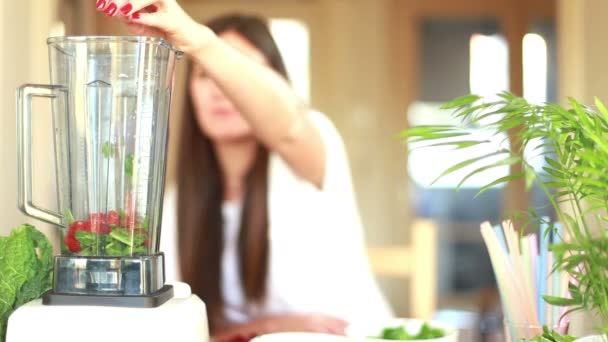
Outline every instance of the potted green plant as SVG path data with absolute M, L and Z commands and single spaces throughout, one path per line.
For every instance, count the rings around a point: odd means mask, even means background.
M 481 126 L 498 134 L 511 134 L 509 146 L 496 146 L 490 154 L 474 155 L 442 171 L 439 178 L 467 167 L 473 167 L 472 171 L 462 178 L 461 184 L 474 175 L 502 166 L 520 164 L 519 172 L 495 179 L 480 189 L 481 193 L 496 185 L 524 178 L 528 189 L 535 183 L 542 189 L 564 228 L 565 241 L 551 247 L 555 256 L 554 269 L 566 271 L 570 277 L 569 295 L 564 297 L 544 297 L 545 301 L 552 305 L 571 307 L 568 311 L 583 310 L 592 312 L 601 318 L 603 326 L 599 327 L 602 334 L 608 331 L 608 109 L 596 98 L 594 107 L 584 105 L 570 98 L 568 108 L 553 103 L 533 104 L 520 97 L 504 91 L 494 100 L 488 100 L 475 95 L 468 95 L 444 104 L 441 108 L 452 111 L 452 117 L 459 119 L 459 124 L 418 126 L 405 130 L 401 134 L 411 148 L 435 146 L 450 146 L 456 149 L 468 149 L 481 144 L 492 144 L 491 140 L 479 139 L 473 133 L 474 129 Z M 545 160 L 542 170 L 535 169 L 523 155 L 533 147 L 537 155 Z M 534 208 L 529 208 L 526 222 L 537 222 Z

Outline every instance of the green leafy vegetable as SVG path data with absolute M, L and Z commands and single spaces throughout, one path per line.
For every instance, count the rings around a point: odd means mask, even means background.
M 72 210 L 66 209 L 65 211 L 65 215 L 67 220 L 70 225 L 74 222 L 76 221 L 71 211 Z
M 414 337 L 417 339 L 428 339 L 439 338 L 445 336 L 445 334 L 443 330 L 438 328 L 434 328 L 429 325 L 425 323 L 422 327 L 419 333 Z
M 149 226 L 149 217 L 146 216 L 142 222 L 141 224 L 141 228 L 144 230 L 148 230 Z
M 419 332 L 415 335 L 410 335 L 403 326 L 391 327 L 385 328 L 382 332 L 379 337 L 373 337 L 388 340 L 419 340 L 439 338 L 445 336 L 445 332 L 441 329 L 432 327 L 428 324 L 424 323 L 421 327 Z
M 111 210 L 106 213 L 93 213 L 89 214 L 87 220 L 78 220 L 72 222 L 65 233 L 62 246 L 62 252 L 83 256 L 101 255 L 120 256 L 136 254 L 144 254 L 148 252 L 148 246 L 147 242 L 149 219 L 146 217 L 140 220 L 130 222 L 130 215 L 125 214 L 123 210 Z M 71 215 L 69 210 L 65 211 Z
M 105 250 L 106 254 L 110 256 L 119 256 L 126 255 L 128 254 L 128 250 L 126 245 L 118 243 L 111 242 L 106 245 Z
M 110 234 L 110 237 L 130 247 L 141 245 L 145 241 L 145 237 L 143 235 L 135 234 L 132 235 L 127 229 L 123 228 L 114 228 Z
M 43 234 L 30 225 L 24 224 L 10 233 L 9 237 L 0 237 L 0 342 L 4 342 L 9 315 L 18 307 L 34 299 L 38 298 L 45 292 L 51 288 L 53 263 L 52 258 L 53 254 L 51 244 Z
M 115 153 L 115 148 L 113 144 L 109 142 L 105 142 L 102 146 L 102 153 L 105 158 L 113 158 L 116 152 Z
M 110 234 L 99 234 L 94 232 L 82 231 L 76 231 L 74 234 L 75 239 L 80 243 L 80 251 L 76 253 L 80 256 L 102 255 L 115 256 L 122 256 L 134 254 L 143 254 L 147 252 L 147 246 L 145 245 L 146 237 L 144 230 L 131 231 L 125 228 L 117 227 L 112 227 Z
M 82 245 L 87 246 L 91 246 L 97 243 L 97 238 L 101 235 L 95 233 L 83 231 L 79 231 L 75 232 L 75 237 L 81 244 Z
M 411 340 L 412 336 L 408 334 L 408 333 L 403 326 L 398 326 L 400 327 L 393 327 L 385 328 L 382 332 L 380 336 L 381 339 L 394 340 Z
M 134 174 L 134 156 L 132 155 L 127 155 L 125 159 L 125 175 L 130 178 L 132 178 Z

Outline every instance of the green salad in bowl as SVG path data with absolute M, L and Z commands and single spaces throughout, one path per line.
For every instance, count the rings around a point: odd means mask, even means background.
M 435 339 L 440 338 L 445 336 L 444 330 L 440 328 L 434 327 L 425 322 L 417 333 L 412 334 L 406 330 L 405 326 L 401 325 L 393 327 L 384 328 L 379 336 L 370 336 L 374 339 L 393 340 L 422 340 Z
M 437 323 L 414 319 L 397 318 L 389 320 L 366 324 L 365 326 L 350 326 L 347 330 L 347 335 L 359 341 L 365 340 L 370 341 L 393 341 L 398 340 L 436 342 L 457 342 L 457 330 Z

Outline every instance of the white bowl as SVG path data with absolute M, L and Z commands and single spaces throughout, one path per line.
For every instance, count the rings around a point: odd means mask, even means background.
M 388 321 L 371 323 L 364 326 L 349 326 L 346 332 L 347 336 L 357 341 L 392 341 L 379 338 L 374 338 L 369 336 L 380 336 L 384 328 L 403 326 L 409 334 L 416 335 L 425 321 L 417 319 L 396 318 Z M 441 328 L 445 334 L 443 337 L 431 339 L 417 340 L 408 340 L 411 341 L 438 342 L 458 342 L 458 330 L 439 323 L 429 322 L 431 327 Z
M 255 338 L 250 342 L 353 342 L 354 340 L 344 336 L 340 336 L 327 334 L 316 333 L 294 332 L 287 332 L 283 333 L 275 333 L 262 335 Z

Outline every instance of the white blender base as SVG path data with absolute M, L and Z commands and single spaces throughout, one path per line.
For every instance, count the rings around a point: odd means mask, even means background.
M 40 341 L 49 342 L 79 342 L 83 341 L 92 342 L 131 342 L 135 341 L 158 342 L 174 341 L 187 342 L 210 342 L 205 304 L 197 296 L 191 294 L 189 286 L 183 283 L 174 283 L 175 297 L 156 308 L 131 308 L 84 306 L 52 306 L 42 305 L 42 299 L 32 301 L 18 308 L 9 318 L 6 342 Z

